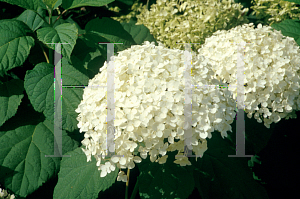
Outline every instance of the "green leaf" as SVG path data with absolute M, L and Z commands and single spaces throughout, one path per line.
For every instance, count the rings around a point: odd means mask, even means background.
M 144 41 L 148 41 L 150 42 L 154 41 L 156 44 L 157 46 L 157 43 L 155 39 L 151 34 L 148 28 L 143 25 L 135 25 L 136 21 L 134 20 L 130 20 L 129 23 L 121 23 L 121 24 L 126 31 L 131 35 L 134 40 L 136 44 L 141 45 L 142 45 Z
M 129 6 L 132 6 L 134 2 L 134 0 L 116 0 L 116 2 L 120 2 L 125 4 Z
M 54 28 L 61 24 L 69 23 L 67 22 L 61 18 L 60 18 L 55 22 L 56 23 L 52 25 L 54 26 L 51 26 Z M 42 28 L 47 27 L 51 27 L 49 24 L 49 23 L 44 23 L 42 26 Z M 54 22 L 57 18 L 59 16 L 52 16 L 51 18 L 53 24 Z M 45 19 L 47 22 L 49 21 L 49 16 L 46 16 Z
M 212 134 L 212 138 L 208 140 L 208 150 L 204 154 L 202 158 L 195 160 L 195 158 L 191 158 L 190 160 L 195 168 L 194 177 L 195 175 L 196 186 L 200 194 L 203 199 L 211 198 L 238 199 L 267 199 L 268 197 L 266 190 L 258 183 L 253 178 L 253 174 L 251 170 L 248 166 L 248 158 L 238 157 L 228 157 L 228 155 L 235 155 L 236 152 L 233 144 L 227 139 L 222 139 L 221 134 L 217 132 Z
M 114 1 L 115 0 L 63 0 L 62 5 L 63 9 L 69 9 L 67 10 L 79 7 L 88 6 L 100 7 L 101 6 L 106 5 Z
M 13 122 L 9 124 L 15 128 L 8 131 L 0 131 L 0 165 L 13 171 L 14 172 L 0 172 L 0 181 L 6 188 L 10 190 L 18 196 L 25 197 L 36 190 L 49 179 L 58 173 L 60 166 L 61 157 L 45 157 L 45 155 L 54 155 L 54 125 L 50 120 L 46 120 L 35 125 L 21 125 L 16 127 L 17 123 Z M 62 134 L 62 146 L 63 154 L 78 147 L 78 144 L 69 137 L 63 129 Z M 29 119 L 27 114 L 27 121 L 32 120 L 32 114 Z
M 136 45 L 136 44 L 131 35 L 126 31 L 124 29 L 120 22 L 114 20 L 106 17 L 105 17 L 101 19 L 94 19 L 89 22 L 86 26 L 85 31 L 86 29 L 86 34 L 84 34 L 82 38 L 89 47 L 96 47 L 100 49 L 102 54 L 105 55 L 107 54 L 106 49 L 107 49 L 106 45 L 97 44 L 100 42 L 111 43 L 124 43 L 122 44 L 118 44 L 114 45 L 115 49 L 115 52 L 121 51 L 131 47 L 131 45 Z
M 33 10 L 37 10 L 40 5 L 40 0 L 0 0 L 0 1 L 10 3 L 10 4 L 19 6 L 26 9 Z
M 45 63 L 41 63 L 36 65 L 34 69 L 26 72 L 24 85 L 26 92 L 28 95 L 31 103 L 36 111 L 43 112 L 48 119 L 52 121 L 54 120 L 54 84 L 53 80 L 54 74 L 54 66 L 50 64 Z M 73 131 L 74 129 L 78 129 L 77 125 L 78 121 L 75 118 L 79 115 L 75 111 L 79 104 L 82 99 L 83 93 L 83 88 L 68 88 L 62 87 L 62 126 L 64 130 Z M 62 58 L 62 85 L 87 85 L 89 80 L 87 76 L 71 65 L 68 62 L 65 58 Z
M 1 127 L 4 123 L 6 121 L 10 118 L 15 115 L 23 97 L 24 97 L 23 91 L 24 91 L 23 81 L 22 80 L 12 79 L 12 80 L 5 82 L 2 84 L 0 84 L 0 108 L 1 106 L 0 113 L 0 125 Z
M 57 0 L 57 1 L 53 9 L 55 9 L 59 7 L 62 3 L 62 0 Z
M 187 198 L 192 192 L 195 186 L 194 181 L 193 173 L 190 166 L 181 166 L 173 162 L 177 153 L 173 152 L 169 153 L 168 151 L 168 156 L 166 164 L 153 163 L 150 161 L 149 156 L 144 161 L 143 159 L 141 163 L 137 164 L 139 168 L 140 172 L 139 179 L 139 193 L 141 198 L 155 198 L 166 199 L 173 198 L 182 199 Z
M 58 182 L 54 190 L 53 198 L 56 199 L 81 199 L 79 198 L 96 199 L 98 196 L 99 192 L 107 189 L 112 186 L 115 181 L 118 174 L 119 169 L 116 167 L 115 171 L 113 171 L 103 178 L 100 177 L 100 172 L 96 165 L 96 161 L 94 157 L 92 157 L 92 161 L 87 162 L 87 158 L 80 147 L 72 151 L 67 154 L 72 156 L 69 158 L 65 157 L 62 159 L 60 171 L 58 175 Z
M 78 30 L 78 34 L 85 34 L 85 30 L 82 30 L 78 24 L 78 23 L 75 22 L 72 18 L 73 14 L 72 14 L 68 17 L 69 18 L 64 21 L 75 25 Z
M 86 45 L 84 41 L 80 38 L 79 37 L 72 53 L 71 60 L 73 65 L 76 66 L 81 67 L 83 66 L 87 71 L 89 79 L 92 79 L 95 75 L 99 73 L 101 68 L 106 60 L 105 59 L 103 55 L 101 54 L 100 50 L 95 47 L 90 47 Z
M 26 35 L 32 32 L 29 27 L 23 22 L 16 20 L 7 19 L 9 20 L 0 20 L 0 61 L 1 59 L 0 66 L 0 71 L 7 71 L 11 69 L 19 66 L 23 64 L 30 52 L 31 47 L 34 46 L 34 38 Z
M 42 0 L 45 5 L 46 5 L 52 10 L 56 4 L 58 0 Z
M 281 30 L 281 33 L 285 36 L 293 37 L 294 39 L 300 47 L 300 20 L 296 19 L 297 20 L 288 19 L 281 22 L 282 23 L 273 24 L 270 26 L 277 30 Z
M 63 46 L 61 51 L 63 56 L 68 58 L 69 60 L 72 51 L 76 43 L 76 40 L 78 36 L 78 31 L 75 25 L 73 24 L 68 23 L 64 23 L 57 26 L 55 28 L 51 27 L 45 27 L 38 30 L 37 31 L 37 38 L 52 49 L 55 50 L 55 44 L 46 44 L 47 43 L 70 43 L 61 45 Z
M 100 72 L 100 69 L 103 65 L 105 61 L 106 61 L 104 57 L 98 49 L 93 50 L 95 51 L 87 51 L 87 52 L 86 56 L 82 59 L 79 59 L 81 58 L 74 55 L 72 55 L 71 60 L 74 66 L 78 67 L 82 67 L 83 66 L 87 71 L 89 78 L 90 79 L 91 79 L 97 74 Z
M 39 28 L 43 25 L 44 21 L 37 13 L 31 10 L 25 10 L 20 16 L 15 19 L 22 21 L 33 31 L 37 30 Z M 37 12 L 42 16 L 43 16 L 43 9 L 40 7 L 39 7 Z

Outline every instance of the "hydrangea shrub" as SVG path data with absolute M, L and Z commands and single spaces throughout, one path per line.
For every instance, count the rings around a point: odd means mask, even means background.
M 134 45 L 130 48 L 120 52 L 114 59 L 115 85 L 115 118 L 114 122 L 115 128 L 115 155 L 123 155 L 123 157 L 112 156 L 103 166 L 100 160 L 105 159 L 106 141 L 106 128 L 105 119 L 107 115 L 106 110 L 107 100 L 105 87 L 88 87 L 84 89 L 83 99 L 77 109 L 80 132 L 84 132 L 83 150 L 87 157 L 87 161 L 91 161 L 91 156 L 95 157 L 102 177 L 116 169 L 116 167 L 123 169 L 127 168 L 131 169 L 135 167 L 135 163 L 139 163 L 149 155 L 151 162 L 165 163 L 168 156 L 167 151 L 178 151 L 178 155 L 183 155 L 184 145 L 184 134 L 183 125 L 185 121 L 184 113 L 185 65 L 185 56 L 183 51 L 178 49 L 169 49 L 160 44 L 156 47 L 153 43 L 145 42 L 144 45 Z M 197 87 L 192 94 L 193 106 L 192 135 L 186 141 L 192 145 L 193 152 L 199 157 L 207 150 L 207 144 L 206 137 L 211 138 L 211 132 L 219 131 L 223 137 L 227 135 L 227 131 L 231 131 L 231 124 L 235 115 L 235 103 L 227 89 Z M 219 85 L 223 83 L 212 78 L 213 72 L 204 61 L 204 57 L 199 57 L 193 52 L 193 58 L 192 67 L 194 75 L 192 79 L 193 84 L 201 86 L 209 84 Z M 89 81 L 89 85 L 106 85 L 107 79 L 107 64 L 106 61 L 99 74 Z M 183 166 L 191 164 L 186 156 L 175 160 L 174 162 Z M 124 173 L 119 173 L 119 180 L 125 181 Z M 141 157 L 133 155 L 135 150 L 139 151 Z
M 263 21 L 262 22 L 266 25 L 272 25 L 273 23 L 277 23 L 285 20 L 286 19 L 300 19 L 300 10 L 296 3 L 287 1 L 277 0 L 252 0 L 253 6 L 251 6 L 251 9 L 254 9 L 253 14 L 255 14 L 258 19 Z
M 135 17 L 138 19 L 137 24 L 142 24 L 146 26 L 157 40 L 163 43 L 167 48 L 175 48 L 183 50 L 183 46 L 175 43 L 199 43 L 203 44 L 205 42 L 205 38 L 210 36 L 217 30 L 227 30 L 233 27 L 249 22 L 246 16 L 249 8 L 244 8 L 241 4 L 234 3 L 234 0 L 204 0 L 157 0 L 156 4 L 151 4 L 150 11 L 145 9 L 138 15 Z M 198 50 L 201 45 L 194 45 L 193 50 Z
M 295 118 L 295 110 L 300 110 L 299 86 L 300 80 L 300 52 L 299 47 L 293 38 L 283 36 L 280 31 L 272 30 L 270 26 L 262 26 L 260 23 L 255 29 L 252 22 L 251 23 L 236 27 L 226 31 L 224 30 L 215 32 L 210 38 L 207 38 L 205 43 L 198 52 L 205 57 L 212 66 L 215 73 L 214 77 L 231 85 L 235 85 L 237 80 L 236 76 L 237 68 L 237 60 L 236 43 L 246 42 L 244 57 L 245 69 L 245 96 L 244 100 L 245 104 L 245 111 L 250 119 L 254 113 L 254 118 L 261 123 L 263 118 L 265 127 L 270 128 L 270 123 L 277 123 L 283 118 Z M 229 86 L 229 91 L 236 92 L 236 88 Z M 236 95 L 232 96 L 236 99 Z

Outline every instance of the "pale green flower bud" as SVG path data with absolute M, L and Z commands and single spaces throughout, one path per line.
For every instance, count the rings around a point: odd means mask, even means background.
M 135 17 L 138 19 L 137 24 L 143 24 L 148 28 L 155 39 L 162 42 L 166 47 L 184 50 L 184 45 L 177 44 L 176 42 L 180 43 L 204 43 L 206 38 L 212 35 L 212 33 L 218 30 L 227 30 L 231 28 L 248 22 L 246 15 L 248 11 L 248 8 L 244 8 L 240 3 L 238 4 L 234 3 L 234 0 L 205 0 L 207 1 L 199 0 L 157 0 L 156 4 L 152 4 L 149 12 L 146 8 L 138 15 Z M 193 50 L 199 49 L 201 45 L 199 44 L 198 45 L 194 45 Z
M 252 0 L 253 6 L 250 8 L 254 10 L 253 14 L 255 14 L 258 19 L 262 19 L 264 20 L 260 22 L 262 22 L 266 25 L 271 25 L 274 23 L 278 23 L 285 20 L 286 19 L 300 19 L 300 10 L 295 3 L 286 1 L 278 0 Z

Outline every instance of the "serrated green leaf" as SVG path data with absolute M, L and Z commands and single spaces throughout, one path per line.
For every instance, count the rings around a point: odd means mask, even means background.
M 183 167 L 173 162 L 176 153 L 168 153 L 168 158 L 165 164 L 154 163 L 150 162 L 149 155 L 146 160 L 142 160 L 138 165 L 140 171 L 139 180 L 139 194 L 141 198 L 154 198 L 167 199 L 172 198 L 183 199 L 187 198 L 192 192 L 195 186 L 194 181 L 193 173 L 190 166 Z
M 5 82 L 2 84 L 0 84 L 0 125 L 1 127 L 4 123 L 6 121 L 16 114 L 19 104 L 20 106 L 21 101 L 24 96 L 23 92 L 24 90 L 23 82 L 22 80 L 12 79 L 12 80 Z
M 110 3 L 114 1 L 115 0 L 63 0 L 62 5 L 63 8 L 66 9 L 71 9 L 84 6 L 91 6 L 98 7 L 109 4 Z
M 23 8 L 33 10 L 37 10 L 40 5 L 40 0 L 0 0 L 0 1 L 10 3 L 10 4 L 19 6 Z
M 23 64 L 30 52 L 31 47 L 34 46 L 34 38 L 26 35 L 33 32 L 30 29 L 25 23 L 21 21 L 8 19 L 9 20 L 0 20 L 0 61 L 0 71 L 7 71 L 11 69 L 19 66 Z M 6 72 L 1 72 L 4 73 Z
M 69 60 L 72 51 L 76 43 L 76 42 L 78 35 L 78 31 L 75 25 L 73 24 L 68 23 L 64 23 L 57 26 L 53 28 L 54 27 L 47 27 L 37 30 L 37 35 L 38 39 L 48 46 L 52 49 L 55 50 L 55 44 L 46 44 L 47 43 L 70 43 L 68 44 L 63 44 L 62 47 L 63 45 L 61 52 L 63 56 L 63 57 L 67 57 Z
M 277 30 L 281 30 L 281 33 L 285 36 L 293 37 L 294 39 L 300 47 L 300 41 L 299 43 L 300 35 L 300 20 L 297 19 L 297 20 L 288 19 L 281 22 L 282 23 L 273 24 L 270 26 Z
M 25 10 L 20 16 L 15 19 L 22 21 L 33 31 L 37 30 L 37 29 L 43 25 L 44 21 L 37 13 L 31 10 Z M 37 12 L 42 16 L 43 16 L 43 10 L 40 6 Z
M 148 41 L 150 42 L 154 41 L 156 44 L 157 46 L 157 43 L 155 39 L 151 34 L 148 28 L 143 25 L 135 25 L 136 21 L 132 20 L 130 20 L 129 23 L 121 23 L 121 24 L 126 31 L 131 35 L 134 40 L 136 44 L 141 45 L 142 45 L 144 41 Z
M 234 155 L 236 152 L 233 146 L 227 138 L 222 139 L 221 134 L 217 132 L 212 134 L 212 138 L 208 140 L 208 150 L 204 154 L 202 158 L 196 160 L 192 157 L 190 160 L 195 168 L 197 168 L 194 173 L 197 188 L 200 194 L 203 199 L 211 198 L 250 199 L 254 198 L 259 199 L 267 199 L 268 197 L 266 190 L 258 183 L 253 178 L 253 174 L 251 170 L 248 166 L 248 158 L 238 157 L 228 157 L 228 155 Z
M 18 126 L 14 129 L 9 131 L 0 131 L 0 165 L 14 171 L 10 173 L 1 171 L 0 174 L 0 181 L 5 187 L 13 192 L 18 196 L 25 197 L 34 191 L 49 179 L 59 172 L 61 157 L 45 157 L 45 155 L 54 155 L 54 125 L 50 120 L 46 120 L 35 125 L 28 125 Z M 78 147 L 78 144 L 69 137 L 63 129 L 62 134 L 62 155 L 69 151 L 73 150 Z
M 36 65 L 34 69 L 26 72 L 24 85 L 26 92 L 28 95 L 31 103 L 36 111 L 43 112 L 48 119 L 52 121 L 54 120 L 54 84 L 53 80 L 54 74 L 54 66 L 50 64 L 45 63 L 41 63 Z M 75 118 L 79 115 L 75 111 L 79 104 L 82 99 L 83 93 L 83 88 L 68 88 L 62 87 L 62 126 L 64 130 L 72 131 L 78 128 L 77 125 L 78 121 Z M 89 80 L 86 74 L 81 73 L 81 72 L 71 65 L 68 62 L 65 58 L 62 58 L 62 85 L 87 85 Z
M 100 172 L 96 165 L 96 161 L 93 156 L 91 161 L 87 163 L 87 158 L 80 147 L 72 151 L 67 154 L 72 156 L 69 158 L 65 157 L 62 159 L 60 171 L 58 175 L 58 182 L 54 190 L 54 199 L 82 199 L 80 198 L 96 199 L 100 191 L 103 191 L 107 189 L 112 186 L 115 181 L 118 174 L 119 169 L 116 167 L 115 171 L 113 171 L 103 178 L 100 177 Z
M 58 0 L 42 0 L 45 5 L 46 5 L 52 10 L 56 4 Z
M 136 44 L 132 37 L 128 32 L 124 30 L 123 26 L 119 22 L 106 17 L 105 17 L 101 19 L 94 19 L 89 22 L 86 26 L 85 31 L 86 29 L 86 34 L 84 34 L 82 38 L 89 47 L 96 47 L 100 49 L 101 50 L 101 54 L 105 55 L 107 54 L 106 49 L 107 49 L 106 45 L 97 44 L 100 42 L 111 43 L 124 43 L 122 44 L 118 44 L 114 45 L 115 49 L 115 52 L 121 51 L 131 47 L 131 45 L 136 45 Z

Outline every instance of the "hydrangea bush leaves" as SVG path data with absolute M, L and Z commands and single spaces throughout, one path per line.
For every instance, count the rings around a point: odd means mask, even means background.
M 256 155 L 265 148 L 277 123 L 290 118 L 295 119 L 295 113 L 300 107 L 299 89 L 300 77 L 300 35 L 299 0 L 279 1 L 258 0 L 253 1 L 227 0 L 188 1 L 162 0 L 153 1 L 115 0 L 0 0 L 0 4 L 19 6 L 25 10 L 11 18 L 0 18 L 0 198 L 28 198 L 40 188 L 53 189 L 53 195 L 41 197 L 60 199 L 86 198 L 91 199 L 104 198 L 104 193 L 122 181 L 127 188 L 131 180 L 128 169 L 137 170 L 139 174 L 131 198 L 247 198 L 268 198 L 268 194 L 247 163 L 250 158 L 240 157 L 227 157 L 235 154 L 236 139 L 235 100 L 234 89 L 217 87 L 207 89 L 193 88 L 192 133 L 187 139 L 184 135 L 184 88 L 185 56 L 184 45 L 175 43 L 202 43 L 193 45 L 191 82 L 195 85 L 225 85 L 235 84 L 236 48 L 227 42 L 255 42 L 254 47 L 250 44 L 245 47 L 245 65 L 247 85 L 245 91 L 246 132 L 246 154 Z M 107 58 L 107 46 L 99 43 L 123 43 L 114 45 L 115 107 L 115 153 L 124 157 L 105 157 L 107 104 L 106 88 L 82 88 L 88 85 L 106 85 L 109 66 Z M 54 43 L 62 43 L 61 76 L 61 83 L 72 87 L 62 87 L 62 122 L 62 154 L 71 157 L 44 157 L 53 154 L 58 141 L 54 131 L 54 81 Z M 193 154 L 201 157 L 176 157 L 184 154 L 184 146 L 186 142 L 190 143 Z M 44 184 L 56 177 L 58 181 L 54 188 Z M 93 7 L 101 13 L 95 19 L 95 13 L 85 12 Z M 263 80 L 265 72 L 269 71 L 269 79 Z M 259 64 L 256 60 L 265 58 Z M 123 197 L 128 197 L 127 190 Z M 195 189 L 198 195 L 193 196 Z

